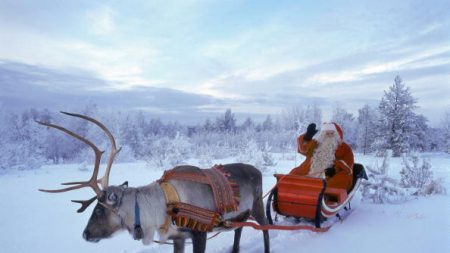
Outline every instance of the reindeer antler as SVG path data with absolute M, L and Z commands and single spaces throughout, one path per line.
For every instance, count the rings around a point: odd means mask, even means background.
M 97 196 L 92 197 L 91 199 L 87 200 L 71 200 L 72 202 L 81 204 L 82 206 L 76 211 L 79 213 L 83 212 L 89 205 L 97 199 Z
M 88 181 L 72 182 L 62 183 L 62 185 L 75 185 L 73 186 L 54 190 L 38 189 L 41 191 L 51 193 L 58 193 L 78 189 L 85 187 L 91 187 L 94 191 L 96 193 L 96 197 L 90 199 L 85 201 L 76 200 L 72 202 L 74 202 L 82 204 L 82 207 L 77 212 L 81 212 L 85 210 L 96 198 L 100 198 L 102 195 L 102 191 L 108 187 L 110 171 L 116 155 L 120 152 L 121 148 L 117 149 L 116 144 L 114 137 L 111 133 L 107 127 L 97 120 L 87 116 L 79 114 L 64 112 L 60 112 L 67 115 L 84 119 L 93 123 L 100 127 L 105 133 L 108 137 L 111 143 L 111 151 L 109 159 L 106 168 L 105 173 L 101 179 L 97 179 L 100 165 L 101 157 L 104 152 L 100 150 L 97 146 L 87 139 L 63 127 L 53 124 L 39 121 L 35 121 L 42 125 L 57 129 L 81 141 L 86 144 L 92 148 L 95 154 L 95 163 L 93 173 L 91 177 Z M 98 183 L 102 184 L 101 185 L 102 189 L 99 187 Z
M 97 120 L 87 116 L 79 114 L 64 112 L 60 112 L 67 115 L 81 118 L 89 121 L 95 124 L 101 128 L 109 138 L 111 145 L 111 151 L 106 168 L 104 176 L 100 179 L 98 180 L 101 184 L 103 189 L 105 189 L 109 184 L 109 177 L 111 168 L 115 158 L 117 154 L 121 151 L 121 146 L 118 150 L 117 148 L 115 138 L 106 126 Z

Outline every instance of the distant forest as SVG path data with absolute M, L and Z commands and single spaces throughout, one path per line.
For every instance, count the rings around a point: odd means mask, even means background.
M 268 115 L 263 122 L 256 122 L 250 117 L 238 123 L 231 109 L 227 109 L 223 114 L 195 125 L 188 125 L 177 122 L 164 122 L 157 118 L 150 118 L 142 111 L 129 112 L 100 110 L 96 105 L 89 104 L 75 113 L 88 115 L 101 121 L 112 131 L 118 144 L 123 149 L 117 159 L 121 161 L 144 160 L 158 167 L 166 167 L 182 163 L 188 159 L 195 158 L 206 166 L 211 165 L 211 160 L 234 156 L 236 161 L 249 162 L 262 167 L 274 164 L 273 153 L 294 154 L 296 149 L 296 139 L 306 128 L 309 123 L 316 123 L 319 127 L 322 122 L 322 109 L 317 105 L 289 108 L 277 115 Z M 397 75 L 393 84 L 384 94 L 377 108 L 366 105 L 358 110 L 358 115 L 353 115 L 338 105 L 333 109 L 332 120 L 342 126 L 345 140 L 357 152 L 383 154 L 386 149 L 392 150 L 394 156 L 415 152 L 450 152 L 450 109 L 445 112 L 439 127 L 430 128 L 425 117 L 415 112 L 417 101 Z M 35 121 L 51 122 L 65 127 L 91 140 L 100 147 L 107 150 L 109 143 L 107 138 L 97 126 L 84 120 L 63 115 L 55 111 L 31 109 L 18 112 L 9 111 L 0 106 L 0 145 L 2 149 L 0 156 L 0 169 L 33 169 L 45 164 L 92 162 L 93 154 L 86 145 L 59 131 L 39 125 Z

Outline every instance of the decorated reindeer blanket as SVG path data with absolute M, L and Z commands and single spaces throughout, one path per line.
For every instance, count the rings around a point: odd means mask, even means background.
M 212 231 L 213 228 L 218 226 L 224 213 L 235 211 L 238 209 L 239 203 L 239 188 L 237 184 L 223 168 L 221 165 L 216 165 L 209 169 L 202 169 L 186 171 L 172 170 L 165 171 L 161 179 L 159 180 L 160 184 L 166 183 L 166 186 L 162 188 L 167 188 L 167 182 L 172 179 L 179 180 L 186 180 L 208 185 L 211 189 L 215 204 L 215 210 L 209 210 L 178 201 L 170 201 L 173 203 L 168 203 L 168 213 L 172 218 L 172 220 L 177 226 L 192 229 L 198 231 Z

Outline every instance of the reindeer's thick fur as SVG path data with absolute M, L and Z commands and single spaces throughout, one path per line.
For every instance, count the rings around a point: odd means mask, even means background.
M 132 233 L 135 220 L 135 196 L 139 204 L 141 223 L 144 234 L 143 243 L 148 244 L 152 242 L 154 233 L 158 233 L 161 241 L 169 239 L 174 239 L 174 253 L 184 252 L 184 242 L 187 237 L 192 237 L 194 253 L 200 253 L 205 252 L 206 244 L 206 233 L 180 229 L 171 223 L 167 231 L 160 229 L 166 218 L 166 204 L 164 194 L 159 184 L 155 182 L 147 186 L 135 188 L 120 186 L 112 186 L 107 189 L 104 201 L 97 204 L 83 235 L 86 240 L 95 241 L 109 237 L 115 232 L 124 229 Z M 237 211 L 224 214 L 222 219 L 240 221 L 247 219 L 249 215 L 253 216 L 259 224 L 268 224 L 264 213 L 262 197 L 262 177 L 260 171 L 251 165 L 241 164 L 228 164 L 223 167 L 238 184 L 240 192 L 240 203 Z M 170 180 L 171 184 L 175 187 L 180 197 L 180 201 L 211 210 L 215 209 L 212 191 L 208 185 L 190 181 Z M 239 244 L 242 228 L 235 229 L 235 237 L 232 252 L 239 252 Z M 269 238 L 268 231 L 263 231 L 265 252 L 269 252 Z M 190 171 L 200 169 L 193 166 L 177 166 L 176 170 Z

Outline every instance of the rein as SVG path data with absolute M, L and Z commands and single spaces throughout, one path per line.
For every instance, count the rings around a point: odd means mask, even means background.
M 331 227 L 331 226 L 320 228 L 318 228 L 306 225 L 298 225 L 294 226 L 284 225 L 261 225 L 251 222 L 226 222 L 224 227 L 234 228 L 247 227 L 251 227 L 257 230 L 285 230 L 289 231 L 298 230 L 308 230 L 314 232 L 324 232 L 328 231 Z

